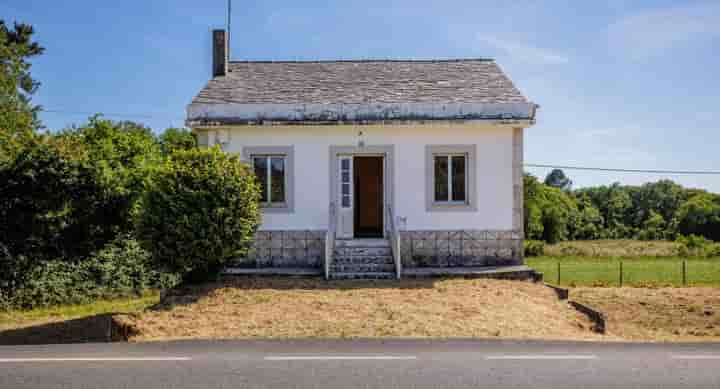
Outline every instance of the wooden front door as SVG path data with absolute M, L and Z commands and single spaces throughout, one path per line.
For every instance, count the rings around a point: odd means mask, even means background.
M 355 156 L 353 162 L 355 198 L 354 217 L 354 233 L 355 237 L 383 237 L 383 229 L 384 189 L 383 184 L 384 180 L 383 176 L 384 164 L 383 157 L 379 156 Z

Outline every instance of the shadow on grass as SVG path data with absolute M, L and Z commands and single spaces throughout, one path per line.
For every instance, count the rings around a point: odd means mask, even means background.
M 53 344 L 92 343 L 123 341 L 133 334 L 133 329 L 125 326 L 115 320 L 114 313 L 102 314 L 64 321 L 41 324 L 27 327 L 0 331 L 0 345 L 30 345 Z

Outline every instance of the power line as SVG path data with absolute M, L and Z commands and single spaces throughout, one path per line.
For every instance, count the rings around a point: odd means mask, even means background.
M 70 111 L 60 110 L 46 109 L 42 109 L 39 113 L 48 113 L 64 115 L 81 115 L 92 116 L 98 114 L 105 117 L 135 118 L 142 119 L 182 120 L 186 119 L 183 117 L 176 117 L 164 116 L 149 114 L 142 114 L 120 113 L 104 113 L 84 111 Z
M 720 171 L 692 171 L 670 170 L 655 170 L 633 169 L 607 168 L 591 167 L 569 166 L 538 164 L 523 164 L 527 167 L 548 168 L 552 168 L 570 170 L 596 171 L 609 172 L 634 173 L 666 174 L 677 175 L 720 175 Z

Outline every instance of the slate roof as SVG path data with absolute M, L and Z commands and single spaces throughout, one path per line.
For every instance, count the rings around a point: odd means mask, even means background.
M 192 101 L 192 105 L 235 104 L 358 104 L 413 103 L 481 103 L 486 104 L 529 103 L 495 62 L 488 59 L 458 59 L 454 60 L 370 60 L 348 61 L 232 61 L 229 65 L 229 74 L 211 80 Z

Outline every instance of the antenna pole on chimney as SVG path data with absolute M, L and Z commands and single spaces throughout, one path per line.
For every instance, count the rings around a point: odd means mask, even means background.
M 227 43 L 228 59 L 230 56 L 230 47 L 231 31 L 230 33 L 231 27 L 231 22 L 232 4 L 232 0 L 228 0 L 227 17 Z

